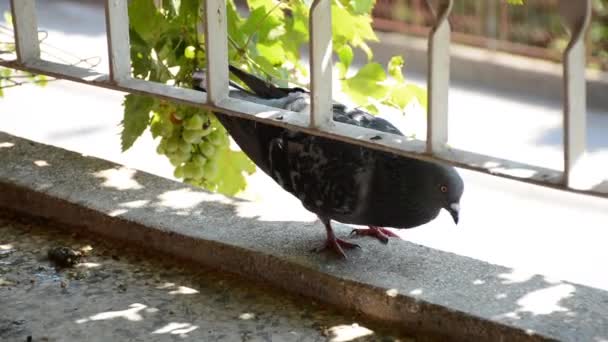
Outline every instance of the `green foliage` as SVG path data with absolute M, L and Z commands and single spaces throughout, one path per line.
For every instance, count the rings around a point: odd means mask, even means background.
M 365 65 L 352 77 L 345 79 L 342 83 L 342 88 L 344 92 L 350 96 L 355 103 L 361 106 L 364 106 L 368 104 L 368 97 L 378 98 L 382 98 L 386 95 L 387 87 L 382 84 L 386 79 L 386 73 L 380 64 L 374 62 Z
M 123 150 L 127 150 L 149 125 L 153 137 L 160 138 L 157 152 L 166 156 L 175 167 L 175 176 L 191 184 L 230 195 L 236 194 L 246 187 L 245 174 L 255 172 L 255 166 L 242 152 L 230 150 L 228 134 L 211 112 L 200 109 L 135 95 L 127 95 L 125 100 L 122 141 Z M 301 61 L 300 49 L 309 41 L 309 0 L 248 0 L 249 14 L 246 18 L 238 13 L 233 0 L 227 0 L 227 7 L 230 62 L 278 85 L 301 84 L 301 79 L 307 77 L 307 68 Z M 162 8 L 156 9 L 152 0 L 132 0 L 129 5 L 132 69 L 135 77 L 176 86 L 189 87 L 194 69 L 205 68 L 206 60 L 204 37 L 196 32 L 202 0 L 182 0 L 164 1 Z M 392 59 L 387 68 L 372 61 L 373 54 L 367 43 L 378 39 L 371 27 L 371 12 L 375 0 L 332 0 L 333 47 L 338 59 L 336 67 L 343 90 L 357 104 L 375 112 L 377 103 L 403 109 L 410 100 L 416 98 L 423 104 L 426 100 L 425 90 L 407 83 L 402 74 L 403 59 L 399 57 Z M 354 49 L 359 49 L 366 54 L 368 61 L 352 76 L 348 72 L 354 58 Z
M 593 0 L 593 18 L 591 24 L 589 35 L 590 37 L 592 54 L 596 59 L 598 65 L 594 66 L 608 71 L 608 3 L 604 0 Z
M 123 104 L 125 113 L 122 123 L 123 127 L 122 134 L 122 151 L 126 150 L 130 148 L 138 137 L 144 132 L 148 125 L 149 115 L 153 105 L 154 105 L 154 100 L 150 97 L 133 94 L 130 94 L 125 97 Z

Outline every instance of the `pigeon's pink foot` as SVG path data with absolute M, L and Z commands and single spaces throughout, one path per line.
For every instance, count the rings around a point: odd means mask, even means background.
M 322 247 L 315 249 L 316 252 L 319 252 L 327 250 L 332 250 L 338 254 L 342 258 L 346 259 L 347 257 L 343 249 L 348 249 L 361 248 L 358 244 L 351 243 L 341 239 L 336 238 L 334 239 L 327 239 L 325 243 Z
M 374 226 L 369 226 L 369 228 L 353 229 L 350 235 L 367 236 L 371 236 L 376 238 L 383 243 L 388 243 L 390 237 L 399 237 L 398 235 L 389 230 L 385 228 Z
M 322 217 L 319 217 L 326 229 L 327 237 L 324 246 L 314 249 L 314 251 L 319 252 L 330 249 L 337 253 L 341 257 L 346 259 L 347 257 L 343 249 L 348 249 L 361 248 L 358 244 L 351 243 L 336 237 L 331 226 L 330 220 Z

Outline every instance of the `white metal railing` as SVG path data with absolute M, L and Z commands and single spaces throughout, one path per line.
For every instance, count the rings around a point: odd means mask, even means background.
M 585 69 L 585 48 L 584 33 L 590 24 L 591 0 L 560 0 L 560 11 L 571 32 L 571 40 L 564 55 L 564 172 L 447 147 L 448 135 L 448 99 L 450 60 L 450 27 L 447 19 L 453 6 L 454 0 L 427 0 L 434 11 L 436 20 L 429 39 L 428 89 L 429 93 L 427 139 L 422 141 L 332 121 L 332 99 L 331 26 L 331 0 L 313 0 L 310 17 L 311 40 L 310 44 L 311 94 L 311 112 L 309 117 L 300 114 L 228 97 L 228 52 L 226 6 L 225 0 L 204 0 L 206 18 L 203 25 L 207 55 L 207 93 L 131 78 L 127 0 L 106 0 L 106 20 L 110 74 L 98 73 L 82 68 L 41 60 L 38 40 L 35 0 L 11 0 L 17 57 L 14 61 L 0 60 L 0 65 L 101 87 L 148 95 L 202 107 L 227 114 L 309 133 L 420 159 L 446 162 L 456 166 L 504 177 L 576 192 L 608 197 L 608 191 L 577 186 L 580 177 L 579 166 L 585 151 L 586 132 Z

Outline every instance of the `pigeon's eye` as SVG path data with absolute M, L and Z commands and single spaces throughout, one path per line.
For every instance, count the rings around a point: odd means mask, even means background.
M 440 190 L 442 193 L 446 193 L 448 191 L 448 187 L 444 185 L 443 184 L 440 188 Z

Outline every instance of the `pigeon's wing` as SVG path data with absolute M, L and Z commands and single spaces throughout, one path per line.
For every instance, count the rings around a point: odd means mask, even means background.
M 403 136 L 402 132 L 388 121 L 384 119 L 355 108 L 353 109 L 348 109 L 345 105 L 338 103 L 334 103 L 333 110 L 333 117 L 335 121 L 362 127 L 379 131 Z
M 291 132 L 283 135 L 281 155 L 271 154 L 272 159 L 277 158 L 284 167 L 273 170 L 276 174 L 272 177 L 285 189 L 301 200 L 305 208 L 322 216 L 333 218 L 345 223 L 350 223 L 362 214 L 365 208 L 375 167 L 375 162 L 369 150 L 325 138 L 317 137 L 301 133 Z
M 386 120 L 372 115 L 366 112 L 356 108 L 352 109 L 347 108 L 344 104 L 334 101 L 333 104 L 333 119 L 336 121 L 385 132 L 400 135 L 404 135 L 396 127 Z M 289 88 L 281 88 L 274 85 L 240 69 L 230 64 L 230 72 L 248 86 L 254 94 L 264 99 L 282 99 L 290 96 L 290 94 L 299 93 L 301 97 L 309 97 L 309 92 L 299 87 Z

